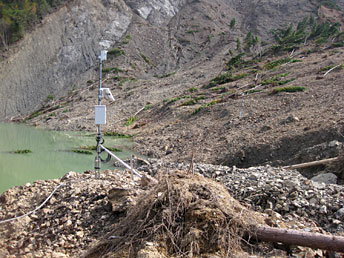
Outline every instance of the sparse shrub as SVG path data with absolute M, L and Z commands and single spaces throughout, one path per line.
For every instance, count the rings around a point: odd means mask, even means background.
M 257 89 L 253 89 L 251 90 L 245 91 L 245 94 L 251 94 L 260 92 L 263 90 Z
M 102 68 L 102 72 L 105 73 L 110 73 L 112 70 L 112 68 Z
M 336 67 L 337 66 L 335 65 L 328 65 L 330 66 L 326 66 L 322 68 L 318 71 L 318 74 L 326 71 L 326 72 L 331 69 L 335 67 L 337 68 L 334 69 L 337 70 L 344 69 L 344 65 L 341 65 Z
M 234 29 L 236 22 L 236 21 L 235 18 L 231 19 L 230 24 L 230 28 L 233 29 Z
M 259 40 L 257 36 L 253 36 L 253 34 L 250 30 L 244 40 L 244 49 L 246 52 L 250 52 L 252 47 L 256 46 L 259 42 Z
M 289 75 L 291 73 L 289 72 L 286 73 L 283 73 L 276 75 L 273 77 L 269 79 L 263 80 L 265 81 L 260 82 L 260 84 L 265 85 L 271 84 L 278 85 L 280 85 L 276 83 L 280 82 L 284 82 L 280 80 L 280 79 L 285 77 Z M 296 79 L 294 79 L 289 80 L 292 81 Z M 288 83 L 286 82 L 282 84 Z M 286 80 L 286 81 L 290 82 L 287 80 Z
M 323 73 L 321 72 L 327 71 L 333 68 L 334 67 L 336 66 L 334 65 L 329 65 L 324 67 L 323 67 L 319 69 L 318 73 Z
M 344 41 L 340 41 L 342 42 L 336 42 L 332 43 L 331 47 L 334 48 L 340 47 L 344 47 Z
M 235 75 L 234 75 L 232 79 L 234 80 L 232 81 L 235 81 L 246 77 L 250 74 L 246 73 L 240 73 Z
M 335 0 L 318 0 L 319 4 L 329 8 L 331 9 L 340 10 L 340 7 L 337 5 Z
M 125 126 L 129 126 L 134 123 L 137 119 L 137 117 L 135 116 L 130 116 L 127 121 L 124 125 Z
M 315 40 L 315 43 L 319 45 L 326 43 L 328 40 L 328 39 L 324 37 L 320 37 L 319 39 Z
M 170 104 L 173 103 L 182 99 L 191 98 L 191 96 L 185 95 L 183 96 L 177 97 L 170 99 L 166 99 L 163 101 L 168 103 L 166 104 Z
M 116 57 L 119 56 L 123 55 L 126 53 L 122 50 L 117 48 L 115 48 L 109 51 L 108 52 L 109 55 L 112 55 Z
M 261 82 L 260 84 L 265 85 L 271 85 L 269 84 L 276 86 L 280 86 L 286 84 L 295 80 L 295 78 L 293 78 L 286 80 L 280 80 L 280 78 L 281 77 L 277 76 L 270 79 L 267 79 Z
M 226 87 L 214 87 L 216 88 L 211 88 L 211 91 L 216 92 L 222 92 L 222 93 L 228 90 L 227 89 Z
M 206 14 L 204 15 L 206 19 L 211 20 L 213 19 L 208 15 Z
M 245 54 L 246 53 L 241 53 L 233 57 L 226 63 L 226 67 L 229 71 L 235 68 L 241 67 L 240 66 L 244 61 L 243 62 L 242 58 Z
M 322 50 L 318 47 L 320 46 L 316 46 L 316 47 L 309 49 L 304 50 L 302 53 L 303 54 L 308 55 L 312 53 L 320 52 Z
M 194 105 L 198 103 L 199 102 L 194 99 L 191 99 L 179 105 L 182 106 L 189 106 Z
M 113 76 L 112 79 L 116 81 L 121 81 L 121 80 L 126 78 L 127 77 L 119 76 Z
M 186 31 L 186 33 L 190 34 L 199 32 L 199 30 L 195 30 L 189 29 L 191 30 Z
M 9 153 L 18 154 L 25 154 L 32 153 L 32 151 L 28 149 L 25 149 L 21 150 L 16 150 L 12 152 Z
M 192 115 L 194 115 L 207 108 L 211 106 L 221 102 L 221 100 L 217 99 L 218 100 L 214 100 L 208 103 L 202 105 L 198 108 L 193 111 Z
M 277 75 L 276 77 L 279 77 L 283 78 L 289 75 L 291 73 L 289 72 L 285 73 L 282 73 Z
M 123 86 L 124 83 L 129 82 L 135 82 L 137 79 L 130 77 L 120 77 L 120 81 L 119 86 Z
M 50 94 L 49 94 L 46 99 L 46 102 L 51 101 L 55 99 L 54 95 Z
M 117 67 L 113 67 L 112 70 L 113 73 L 117 73 L 115 74 L 122 72 L 126 72 L 122 69 Z
M 190 40 L 184 38 L 180 38 L 178 39 L 181 44 L 185 46 L 186 45 L 191 43 Z
M 112 72 L 118 74 L 116 73 L 125 72 L 123 69 L 116 67 L 112 67 L 110 68 L 103 68 L 102 71 L 104 73 L 108 73 Z
M 277 81 L 276 85 L 277 84 L 279 86 L 286 84 L 295 80 L 295 78 L 290 78 L 292 79 Z
M 104 131 L 104 136 L 107 136 L 119 138 L 130 138 L 133 136 L 129 135 L 128 135 L 116 132 L 106 131 L 105 133 Z
M 265 85 L 274 84 L 275 82 L 275 80 L 273 79 L 267 79 L 261 82 L 260 83 L 260 84 Z
M 131 39 L 131 35 L 129 34 L 128 33 L 125 37 L 123 42 L 121 43 L 124 44 L 128 44 L 130 39 Z
M 336 38 L 339 32 L 340 24 L 336 23 L 323 22 L 318 24 L 312 15 L 308 18 L 304 18 L 301 22 L 298 23 L 296 28 L 294 30 L 293 24 L 290 24 L 287 28 L 283 29 L 277 29 L 271 31 L 275 40 L 279 44 L 272 46 L 272 49 L 275 53 L 281 51 L 289 51 L 298 48 L 300 44 L 304 43 L 308 40 L 314 40 L 318 44 L 322 44 L 327 43 L 330 37 Z
M 233 76 L 231 72 L 226 72 L 212 79 L 209 84 L 203 87 L 203 88 L 208 89 L 214 87 L 218 85 L 224 84 L 226 83 L 235 81 L 243 78 L 249 75 L 248 73 L 241 73 Z
M 71 151 L 78 154 L 92 155 L 93 153 L 91 151 L 87 150 L 78 149 L 75 149 L 71 150 Z
M 278 60 L 277 60 L 269 62 L 270 63 L 265 64 L 264 68 L 267 70 L 271 70 L 278 67 L 283 64 L 288 63 L 303 62 L 300 60 L 288 58 L 283 58 Z
M 197 92 L 199 90 L 197 88 L 193 87 L 191 89 L 190 87 L 187 91 L 191 93 Z
M 237 38 L 236 43 L 236 49 L 237 51 L 241 51 L 241 43 L 240 38 Z
M 196 97 L 189 100 L 181 104 L 180 106 L 189 106 L 197 104 L 199 101 L 200 100 L 206 99 L 205 98 L 205 96 L 198 96 L 200 97 Z
M 176 75 L 176 72 L 172 72 L 170 73 L 169 73 L 161 75 L 157 75 L 154 77 L 161 78 L 166 78 L 174 75 L 175 73 Z
M 272 61 L 266 64 L 264 67 L 266 70 L 271 70 L 281 65 L 282 64 L 287 63 L 292 59 L 288 58 L 283 58 L 283 59 Z
M 140 55 L 147 64 L 152 65 L 154 66 L 149 58 L 142 53 L 140 53 Z
M 301 92 L 306 90 L 306 88 L 302 86 L 288 86 L 284 87 L 274 88 L 271 93 L 272 94 L 276 94 L 282 92 Z
M 33 112 L 29 117 L 24 120 L 26 121 L 32 119 L 36 117 L 38 117 L 38 116 L 43 114 L 43 111 L 35 111 L 37 112 Z
M 151 108 L 152 104 L 147 104 L 144 108 L 144 110 L 149 110 Z

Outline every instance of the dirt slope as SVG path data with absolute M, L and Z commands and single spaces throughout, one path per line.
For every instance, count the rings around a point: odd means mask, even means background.
M 343 141 L 343 69 L 337 69 L 322 77 L 327 71 L 326 67 L 341 64 L 344 56 L 342 47 L 306 55 L 299 53 L 293 58 L 300 62 L 284 64 L 275 71 L 264 71 L 258 74 L 258 84 L 277 75 L 288 74 L 283 80 L 293 80 L 285 86 L 302 86 L 306 88 L 304 92 L 283 92 L 271 95 L 272 85 L 260 87 L 261 92 L 241 96 L 244 92 L 250 89 L 248 85 L 254 85 L 257 74 L 253 73 L 243 79 L 227 84 L 216 90 L 202 88 L 222 67 L 211 67 L 209 60 L 186 71 L 179 71 L 167 78 L 141 79 L 126 83 L 106 81 L 105 86 L 110 87 L 116 98 L 115 103 L 108 103 L 108 123 L 104 130 L 135 135 L 134 140 L 138 143 L 137 150 L 146 155 L 180 161 L 189 161 L 193 152 L 195 161 L 221 164 L 247 166 L 271 162 L 276 165 L 309 161 L 301 154 L 305 149 L 335 140 Z M 96 94 L 95 86 L 91 89 L 75 95 L 68 107 L 63 107 L 32 120 L 33 123 L 53 129 L 81 130 L 93 130 L 93 105 Z M 129 126 L 123 126 L 131 115 L 145 107 L 137 116 L 135 123 Z M 184 105 L 192 96 L 205 98 L 192 105 Z M 195 114 L 195 110 L 213 101 L 217 102 Z M 269 61 L 263 61 L 256 65 L 262 67 Z M 323 150 L 322 158 L 329 157 Z M 280 56 L 274 59 L 279 60 L 286 56 Z M 52 112 L 57 115 L 51 117 Z
M 260 58 L 254 58 L 264 47 L 255 47 L 244 59 L 255 60 L 251 65 L 234 70 L 232 75 L 244 77 L 206 90 L 205 86 L 224 70 L 226 62 L 231 59 L 230 50 L 234 56 L 240 52 L 236 50 L 237 38 L 243 39 L 250 28 L 262 40 L 271 38 L 270 29 L 284 26 L 292 21 L 297 22 L 312 14 L 327 10 L 327 16 L 335 11 L 320 7 L 316 1 L 292 1 L 269 4 L 265 1 L 257 1 L 250 5 L 237 1 L 192 1 L 180 6 L 180 10 L 163 22 L 152 23 L 153 8 L 140 2 L 136 5 L 127 3 L 134 12 L 127 31 L 114 47 L 112 53 L 104 64 L 104 79 L 103 86 L 111 89 L 116 101 L 112 103 L 104 101 L 108 109 L 108 123 L 103 130 L 135 135 L 136 149 L 144 155 L 178 161 L 197 161 L 246 167 L 268 162 L 275 165 L 289 164 L 337 155 L 340 148 L 326 147 L 311 155 L 306 155 L 309 148 L 334 141 L 343 141 L 343 71 L 343 48 L 328 48 L 328 44 L 319 46 L 309 42 L 297 49 L 275 55 L 266 54 Z M 78 90 L 70 90 L 68 96 L 46 103 L 46 108 L 32 114 L 39 117 L 27 120 L 32 124 L 58 130 L 82 130 L 95 131 L 93 120 L 93 106 L 96 102 L 97 76 Z M 282 82 L 284 86 L 305 87 L 303 92 L 283 92 L 273 95 L 271 90 Z M 269 64 L 290 57 L 290 62 L 283 63 L 271 69 L 267 68 Z M 324 76 L 329 69 L 338 65 L 337 69 Z M 128 120 L 136 120 L 133 124 L 125 125 Z M 232 28 L 228 25 L 234 19 L 236 23 Z M 150 10 L 149 14 L 143 15 L 144 10 Z M 328 18 L 321 16 L 320 23 Z

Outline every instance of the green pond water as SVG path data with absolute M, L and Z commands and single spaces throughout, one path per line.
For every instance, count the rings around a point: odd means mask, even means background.
M 88 155 L 71 152 L 72 149 L 77 149 L 83 146 L 92 146 L 96 145 L 95 134 L 78 132 L 64 132 L 48 131 L 27 126 L 22 124 L 6 123 L 0 123 L 0 194 L 9 188 L 42 179 L 52 179 L 59 178 L 70 171 L 81 172 L 88 170 L 94 170 L 94 165 L 95 151 L 92 151 L 92 155 Z M 133 144 L 129 138 L 105 137 L 105 141 L 104 146 L 120 149 L 122 152 L 113 152 L 120 158 L 125 159 L 129 157 L 131 153 L 131 148 Z M 102 163 L 101 170 L 112 168 L 113 159 L 107 164 Z M 18 150 L 24 150 L 27 149 L 33 153 L 19 154 L 12 153 Z

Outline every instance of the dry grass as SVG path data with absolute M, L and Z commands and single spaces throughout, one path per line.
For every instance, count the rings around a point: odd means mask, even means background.
M 241 247 L 244 234 L 249 231 L 249 225 L 264 224 L 263 217 L 249 210 L 233 199 L 222 185 L 204 177 L 178 171 L 170 175 L 162 176 L 159 184 L 141 197 L 136 205 L 129 209 L 127 215 L 106 238 L 107 239 L 99 243 L 87 253 L 86 257 L 103 257 L 111 252 L 111 257 L 136 257 L 139 250 L 143 248 L 147 241 L 157 243 L 160 250 L 164 250 L 165 255 L 176 257 L 201 257 L 207 254 L 216 254 L 222 257 L 232 257 L 241 252 Z

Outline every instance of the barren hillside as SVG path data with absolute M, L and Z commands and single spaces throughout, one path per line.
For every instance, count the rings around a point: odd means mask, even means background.
M 337 253 L 256 241 L 256 233 L 249 230 L 256 224 L 274 227 L 343 235 L 344 222 L 343 197 L 343 184 L 344 101 L 344 64 L 343 1 L 302 0 L 252 1 L 222 0 L 138 0 L 70 0 L 7 51 L 0 64 L 0 119 L 21 122 L 53 130 L 96 131 L 94 123 L 94 106 L 97 102 L 98 72 L 97 56 L 102 49 L 108 50 L 108 59 L 102 64 L 103 87 L 111 88 L 115 102 L 103 101 L 107 108 L 107 122 L 101 133 L 111 136 L 131 137 L 145 160 L 137 160 L 137 168 L 144 178 L 133 180 L 125 170 L 102 171 L 100 180 L 95 179 L 92 170 L 81 174 L 70 172 L 61 179 L 41 181 L 10 189 L 0 196 L 0 255 L 11 257 L 79 257 L 87 253 L 88 257 L 235 257 L 286 257 L 293 254 L 299 257 L 341 257 Z M 330 166 L 320 166 L 298 172 L 281 166 L 338 157 L 337 161 Z M 324 171 L 333 173 L 317 180 L 313 176 Z M 11 219 L 27 213 L 22 219 Z
M 335 14 L 341 12 L 311 1 L 291 1 L 272 4 L 263 1 L 247 6 L 243 2 L 207 1 L 193 1 L 177 5 L 180 10 L 168 12 L 161 7 L 160 11 L 164 10 L 172 16 L 166 20 L 152 20 L 157 11 L 140 3 L 128 4 L 133 12 L 130 25 L 118 42 L 111 48 L 103 69 L 104 85 L 112 90 L 116 101 L 108 104 L 108 123 L 104 129 L 109 133 L 121 133 L 133 135 L 139 152 L 145 155 L 177 161 L 197 161 L 246 167 L 261 164 L 286 165 L 337 156 L 342 144 L 328 144 L 334 141 L 343 142 L 343 48 L 330 45 L 339 37 L 321 44 L 305 39 L 302 43 L 284 47 L 290 49 L 277 52 L 268 50 L 275 42 L 270 31 L 277 28 L 286 28 L 295 20 L 293 30 L 304 21 L 311 23 L 311 17 L 319 12 L 320 18 L 315 19 L 319 26 L 336 17 L 338 23 L 342 21 Z M 97 77 L 94 72 L 94 77 L 78 89 L 70 90 L 69 95 L 46 103 L 44 108 L 30 116 L 28 121 L 33 124 L 57 130 L 83 130 L 94 131 L 93 118 L 93 106 L 96 102 Z M 233 78 L 215 85 L 209 86 L 216 78 L 230 72 Z M 244 46 L 251 29 L 253 40 L 256 36 L 259 43 L 248 48 Z M 282 87 L 301 88 L 295 92 L 278 92 L 273 89 Z M 228 62 L 239 59 L 241 63 L 228 72 Z M 239 50 L 238 41 L 242 44 Z M 149 14 L 143 14 L 145 9 Z

